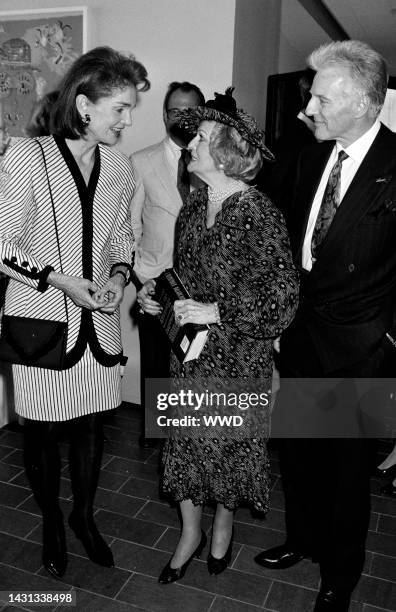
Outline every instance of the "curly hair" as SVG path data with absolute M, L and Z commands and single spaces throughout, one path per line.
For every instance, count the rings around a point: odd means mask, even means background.
M 245 140 L 234 127 L 216 122 L 210 136 L 209 151 L 217 166 L 222 168 L 225 174 L 230 177 L 247 182 L 253 180 L 259 171 L 263 162 L 260 150 Z

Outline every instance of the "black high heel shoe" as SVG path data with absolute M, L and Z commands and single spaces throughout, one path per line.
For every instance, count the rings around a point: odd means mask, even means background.
M 44 567 L 50 574 L 56 578 L 61 578 L 65 573 L 67 565 L 67 557 L 65 535 L 63 520 L 63 515 L 60 513 L 55 519 L 49 519 L 43 518 L 43 549 L 42 558 Z
M 377 467 L 375 473 L 376 476 L 382 478 L 388 477 L 393 479 L 396 475 L 396 464 L 392 464 L 389 468 L 381 469 Z
M 224 571 L 230 563 L 232 554 L 233 536 L 233 531 L 232 534 L 231 539 L 227 550 L 225 554 L 222 558 L 218 558 L 214 557 L 210 552 L 207 559 L 207 565 L 209 574 L 214 575 L 218 575 Z
M 167 564 L 163 569 L 157 581 L 162 584 L 168 584 L 174 582 L 183 578 L 188 567 L 194 557 L 199 558 L 202 552 L 206 545 L 207 541 L 207 537 L 204 531 L 201 529 L 201 538 L 200 542 L 198 546 L 192 554 L 183 565 L 179 568 L 173 568 L 170 566 L 171 560 L 169 560 Z
M 93 521 L 90 525 L 82 522 L 72 512 L 69 517 L 68 521 L 70 527 L 74 532 L 77 538 L 81 541 L 90 560 L 104 567 L 114 567 L 114 562 L 113 555 L 111 550 L 102 537 Z

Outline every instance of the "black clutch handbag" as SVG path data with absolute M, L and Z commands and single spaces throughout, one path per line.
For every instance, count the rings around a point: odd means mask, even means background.
M 0 360 L 23 365 L 58 370 L 63 369 L 67 338 L 67 323 L 63 322 L 41 319 L 3 315 L 0 343 Z
M 7 315 L 2 315 L 1 322 L 0 353 L 0 360 L 12 363 L 55 370 L 63 370 L 66 353 L 68 322 Z M 44 152 L 40 143 L 36 141 L 40 147 L 43 158 L 49 192 L 51 200 L 59 258 L 61 272 L 63 272 L 55 210 L 47 169 Z M 66 318 L 68 318 L 66 296 L 64 295 Z

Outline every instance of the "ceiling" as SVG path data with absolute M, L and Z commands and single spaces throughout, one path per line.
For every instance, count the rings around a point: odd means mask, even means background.
M 390 74 L 396 77 L 396 0 L 322 0 L 323 3 L 348 34 L 351 39 L 357 39 L 362 40 L 368 43 L 383 55 L 387 61 Z

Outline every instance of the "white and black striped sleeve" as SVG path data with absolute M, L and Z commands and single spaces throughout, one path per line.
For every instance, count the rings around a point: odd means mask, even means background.
M 49 273 L 53 268 L 48 262 L 44 262 L 37 258 L 29 249 L 29 237 L 33 229 L 36 213 L 36 204 L 31 181 L 32 164 L 35 154 L 33 141 L 23 140 L 10 148 L 5 157 L 0 172 L 0 271 L 20 282 L 43 291 L 47 288 L 46 280 Z

